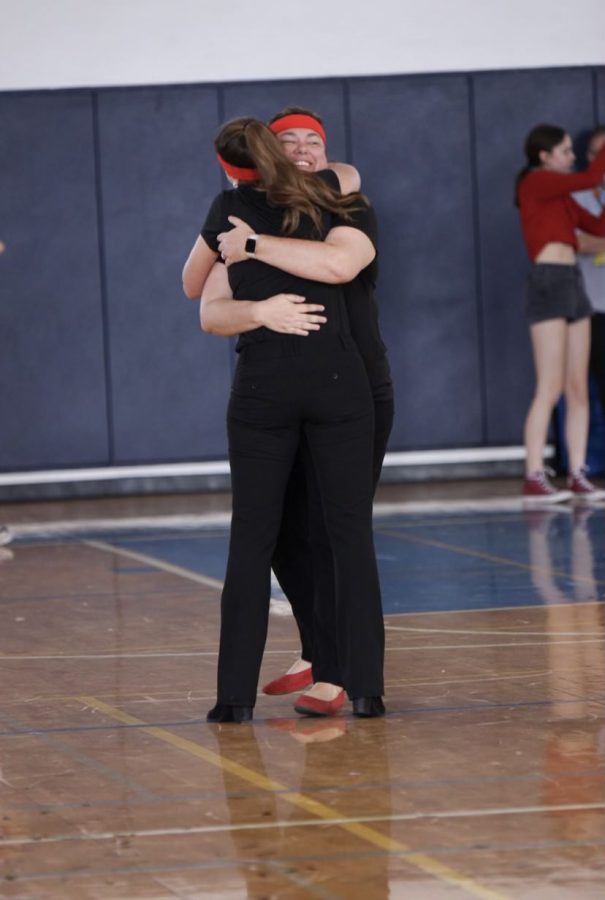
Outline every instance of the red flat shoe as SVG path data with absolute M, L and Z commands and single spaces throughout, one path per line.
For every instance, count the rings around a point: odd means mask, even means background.
M 295 711 L 303 715 L 322 717 L 336 715 L 342 708 L 344 704 L 345 692 L 343 688 L 333 700 L 327 701 L 303 693 L 297 699 L 294 706 Z
M 281 695 L 303 690 L 313 683 L 312 667 L 310 667 L 297 673 L 287 674 L 269 682 L 262 687 L 262 693 L 269 695 Z

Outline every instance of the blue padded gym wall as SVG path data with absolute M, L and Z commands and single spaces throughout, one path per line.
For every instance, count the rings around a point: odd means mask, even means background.
M 222 185 L 211 140 L 219 125 L 216 90 L 206 87 L 135 89 L 99 93 L 99 148 L 104 240 L 114 462 L 127 463 L 220 457 L 225 454 L 224 413 L 230 382 L 230 344 L 202 334 L 198 316 L 199 303 L 186 300 L 181 290 L 181 271 L 185 257 L 200 228 L 205 210 Z
M 108 429 L 96 195 L 92 106 L 90 92 L 79 91 L 66 93 L 0 94 L 0 236 L 7 248 L 0 258 L 0 468 L 49 468 L 105 462 L 108 457 Z
M 180 271 L 213 196 L 226 185 L 215 160 L 211 141 L 221 121 L 244 113 L 266 118 L 289 103 L 316 109 L 325 120 L 331 158 L 349 159 L 361 170 L 364 188 L 376 207 L 380 225 L 380 278 L 378 296 L 398 394 L 391 450 L 518 445 L 533 378 L 523 306 L 523 281 L 528 264 L 512 202 L 512 178 L 522 163 L 523 136 L 537 121 L 555 120 L 576 134 L 605 119 L 605 69 L 585 68 L 85 90 L 0 93 L 0 238 L 8 247 L 0 259 L 0 469 L 15 470 L 226 458 L 225 411 L 234 359 L 233 342 L 201 333 L 196 303 L 183 298 Z
M 391 443 L 398 449 L 477 445 L 482 443 L 480 356 L 477 325 L 470 158 L 471 154 L 467 81 L 464 75 L 358 79 L 349 86 L 353 160 L 363 173 L 363 185 L 376 207 L 380 224 L 380 278 L 378 295 L 381 307 L 381 320 L 390 351 L 394 378 L 398 389 L 397 415 Z

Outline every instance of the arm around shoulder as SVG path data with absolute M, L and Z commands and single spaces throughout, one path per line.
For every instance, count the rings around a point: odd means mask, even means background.
M 325 280 L 329 283 L 341 284 L 349 282 L 356 278 L 358 274 L 372 262 L 376 255 L 376 250 L 370 238 L 358 228 L 351 226 L 338 225 L 330 230 L 323 244 L 328 249 L 325 262 L 327 269 Z

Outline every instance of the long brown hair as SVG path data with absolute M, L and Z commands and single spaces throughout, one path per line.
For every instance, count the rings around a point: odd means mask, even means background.
M 292 233 L 299 225 L 301 215 L 307 215 L 313 222 L 317 231 L 321 231 L 321 209 L 343 216 L 346 221 L 352 213 L 367 205 L 365 198 L 359 193 L 342 196 L 316 175 L 299 171 L 285 156 L 278 140 L 265 124 L 251 117 L 243 117 L 228 122 L 220 130 L 215 140 L 216 151 L 225 161 L 235 166 L 257 169 L 260 175 L 258 188 L 266 192 L 269 202 L 284 209 L 282 229 L 286 234 Z

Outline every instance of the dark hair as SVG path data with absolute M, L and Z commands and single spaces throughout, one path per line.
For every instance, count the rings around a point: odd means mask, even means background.
M 540 167 L 542 163 L 540 153 L 544 151 L 549 152 L 564 140 L 567 133 L 561 126 L 547 124 L 539 124 L 532 129 L 526 137 L 524 144 L 524 150 L 527 161 L 526 165 L 518 172 L 515 181 L 514 201 L 516 206 L 520 205 L 518 199 L 519 188 L 522 180 L 532 169 Z
M 341 195 L 315 174 L 300 172 L 285 156 L 278 140 L 265 124 L 254 118 L 244 117 L 227 122 L 220 130 L 215 140 L 216 152 L 227 162 L 235 166 L 258 169 L 259 175 L 258 188 L 266 192 L 268 201 L 274 205 L 284 208 L 282 230 L 286 233 L 291 233 L 298 227 L 301 214 L 309 216 L 319 233 L 321 229 L 321 208 L 349 219 L 352 213 L 367 204 L 361 193 Z
M 322 118 L 315 112 L 306 108 L 298 106 L 288 106 L 276 114 L 269 120 L 269 124 L 271 124 L 279 119 L 292 115 L 307 115 L 312 117 L 318 121 L 322 125 L 324 124 Z

